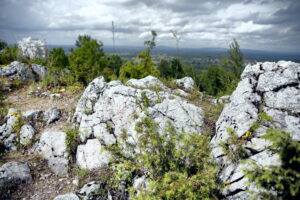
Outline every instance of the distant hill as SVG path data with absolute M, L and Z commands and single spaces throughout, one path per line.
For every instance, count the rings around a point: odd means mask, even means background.
M 172 57 L 178 56 L 182 59 L 193 58 L 206 57 L 208 56 L 212 58 L 219 58 L 223 56 L 227 56 L 228 49 L 224 48 L 180 48 L 178 53 L 176 48 L 172 47 L 164 46 L 157 46 L 152 53 L 155 55 L 164 55 Z M 243 55 L 244 53 L 245 60 L 250 61 L 271 61 L 275 62 L 281 60 L 287 60 L 296 62 L 300 62 L 300 52 L 277 52 L 258 50 L 246 49 L 242 49 Z M 128 58 L 136 56 L 137 53 L 145 49 L 145 47 L 141 46 L 115 46 L 116 52 L 114 52 L 112 46 L 104 46 L 104 51 L 109 54 L 115 53 L 120 55 L 123 57 Z M 61 47 L 68 53 L 71 48 L 75 48 L 75 45 L 48 45 L 50 49 L 54 48 Z

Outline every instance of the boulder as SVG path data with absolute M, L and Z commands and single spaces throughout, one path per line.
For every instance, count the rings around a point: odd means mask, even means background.
M 241 76 L 241 80 L 230 98 L 230 102 L 226 104 L 216 124 L 216 135 L 211 139 L 212 150 L 215 160 L 220 164 L 220 179 L 228 184 L 223 194 L 229 199 L 249 199 L 248 195 L 245 191 L 249 189 L 246 178 L 244 176 L 242 168 L 248 167 L 243 165 L 241 161 L 234 163 L 227 158 L 222 149 L 220 143 L 225 141 L 230 137 L 227 128 L 233 129 L 236 133 L 238 137 L 244 136 L 250 129 L 254 122 L 260 122 L 260 128 L 253 132 L 250 139 L 243 144 L 248 151 L 248 159 L 251 159 L 258 164 L 265 166 L 270 165 L 280 165 L 280 160 L 278 155 L 271 152 L 266 149 L 272 144 L 260 137 L 265 134 L 267 129 L 272 128 L 282 129 L 291 133 L 293 138 L 300 141 L 300 91 L 299 87 L 300 81 L 300 64 L 291 62 L 279 61 L 278 63 L 270 62 L 258 63 L 247 66 Z M 259 113 L 263 112 L 272 118 L 272 122 L 268 123 L 263 123 L 259 121 Z
M 57 108 L 53 107 L 55 108 L 51 108 L 44 112 L 44 116 L 43 119 L 47 124 L 48 125 L 49 125 L 57 121 L 61 118 L 61 111 Z
M 155 87 L 164 88 L 164 89 L 166 88 L 162 82 L 158 79 L 157 78 L 150 75 L 142 79 L 131 79 L 128 81 L 127 81 L 126 85 L 138 88 L 151 88 Z
M 28 110 L 30 111 L 26 111 L 22 112 L 22 117 L 27 120 L 31 121 L 35 121 L 39 119 L 43 116 L 43 111 L 37 110 Z
M 28 57 L 31 59 L 38 58 L 45 58 L 47 53 L 47 48 L 44 42 L 40 40 L 32 38 L 33 37 L 26 37 L 28 38 L 23 38 L 22 40 L 18 42 L 18 47 L 20 50 L 23 56 Z
M 78 196 L 76 194 L 72 193 L 67 193 L 69 194 L 59 195 L 54 198 L 54 200 L 80 200 Z
M 46 131 L 48 132 L 43 132 L 41 135 L 40 141 L 34 145 L 32 151 L 39 154 L 48 161 L 48 165 L 49 167 L 55 174 L 60 175 L 66 175 L 68 172 L 68 154 L 66 150 L 66 133 L 62 132 L 54 131 Z
M 49 70 L 47 69 L 49 68 L 36 64 L 31 64 L 31 67 L 34 73 L 38 76 L 39 80 L 41 80 L 46 77 L 47 74 Z
M 175 80 L 175 83 L 180 87 L 187 91 L 193 91 L 194 89 L 194 80 L 190 77 L 186 77 L 179 79 Z
M 130 136 L 128 140 L 133 141 L 137 139 L 135 128 L 135 124 L 140 121 L 146 116 L 150 116 L 154 121 L 159 123 L 159 131 L 164 130 L 168 121 L 175 127 L 177 131 L 182 131 L 182 127 L 187 132 L 202 134 L 202 128 L 204 113 L 202 109 L 190 103 L 186 99 L 169 93 L 170 89 L 163 85 L 161 88 L 167 88 L 158 92 L 157 90 L 151 90 L 152 86 L 158 83 L 156 78 L 152 77 L 148 77 L 138 80 L 128 80 L 130 86 L 123 85 L 120 81 L 105 82 L 104 77 L 100 77 L 93 80 L 88 86 L 78 102 L 75 113 L 73 117 L 73 121 L 76 127 L 79 128 L 79 134 L 82 144 L 78 146 L 77 153 L 77 163 L 80 167 L 92 169 L 93 168 L 106 166 L 109 160 L 107 152 L 98 150 L 103 146 L 111 145 L 115 143 L 119 140 L 121 135 L 125 129 Z M 102 159 L 100 158 L 99 154 L 103 154 Z M 144 88 L 150 85 L 150 89 Z M 84 145 L 87 141 L 90 145 Z M 90 162 L 84 160 L 88 158 Z M 152 80 L 148 82 L 144 80 Z M 94 153 L 86 153 L 88 152 L 96 152 Z
M 19 61 L 14 61 L 7 66 L 3 67 L 0 68 L 0 77 L 6 77 L 12 79 L 17 79 L 36 80 L 40 80 L 45 77 L 49 69 L 43 66 L 34 64 L 30 65 L 18 62 Z
M 8 162 L 10 163 L 6 163 L 0 167 L 0 188 L 4 186 L 6 187 L 8 186 L 12 186 L 27 183 L 31 183 L 32 181 L 32 177 L 30 173 L 30 169 L 27 164 L 28 163 L 14 162 Z
M 88 139 L 85 145 L 80 145 L 77 147 L 76 160 L 77 165 L 81 168 L 92 170 L 93 169 L 105 167 L 108 165 L 110 156 L 109 152 L 103 150 L 103 148 L 101 145 L 100 141 L 97 139 Z
M 90 200 L 103 199 L 107 199 L 108 194 L 102 183 L 99 181 L 93 181 L 84 185 L 77 193 L 79 197 L 81 197 L 82 200 Z
M 33 138 L 36 133 L 35 129 L 29 124 L 26 124 L 22 126 L 19 135 L 20 133 L 20 142 L 22 145 L 26 145 L 30 144 Z

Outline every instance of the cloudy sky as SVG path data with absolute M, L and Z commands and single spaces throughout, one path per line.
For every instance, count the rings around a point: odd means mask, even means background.
M 116 45 L 142 46 L 144 40 L 149 39 L 150 30 L 156 30 L 158 34 L 158 45 L 175 46 L 175 40 L 171 37 L 170 30 L 176 30 L 181 39 L 180 46 L 196 48 L 211 47 L 227 47 L 232 38 L 236 38 L 243 49 L 255 49 L 277 51 L 300 51 L 300 0 L 181 0 L 0 0 L 0 38 L 12 43 L 29 36 L 45 40 L 49 44 L 74 44 L 77 36 L 81 34 L 88 34 L 101 41 L 106 45 L 112 45 L 111 24 L 114 20 L 116 32 Z

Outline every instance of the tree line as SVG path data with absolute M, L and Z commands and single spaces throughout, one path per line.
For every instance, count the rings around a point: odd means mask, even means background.
M 235 38 L 229 47 L 228 56 L 223 58 L 218 64 L 210 66 L 205 70 L 198 70 L 191 66 L 185 66 L 181 60 L 177 57 L 170 59 L 161 59 L 159 63 L 155 64 L 151 56 L 152 51 L 155 47 L 157 34 L 155 31 L 151 31 L 151 39 L 144 42 L 145 50 L 137 54 L 136 59 L 132 60 L 123 60 L 120 56 L 115 54 L 111 55 L 106 54 L 103 50 L 103 43 L 95 39 L 88 35 L 79 35 L 75 43 L 75 48 L 71 50 L 68 56 L 62 48 L 55 48 L 48 52 L 48 55 L 44 58 L 29 59 L 21 55 L 16 44 L 10 46 L 4 41 L 0 39 L 0 65 L 6 65 L 13 61 L 18 60 L 28 64 L 32 63 L 41 64 L 49 67 L 50 72 L 45 81 L 46 87 L 54 87 L 58 85 L 62 86 L 76 83 L 86 85 L 95 78 L 101 75 L 105 77 L 107 81 L 114 80 L 118 80 L 125 81 L 132 78 L 142 78 L 151 75 L 170 81 L 187 76 L 192 77 L 195 81 L 197 89 L 209 95 L 218 96 L 229 94 L 235 89 L 244 66 L 243 55 Z

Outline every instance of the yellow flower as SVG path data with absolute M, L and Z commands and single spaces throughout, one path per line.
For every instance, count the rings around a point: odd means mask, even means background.
M 65 91 L 64 87 L 63 89 L 60 89 L 59 92 L 65 92 Z

